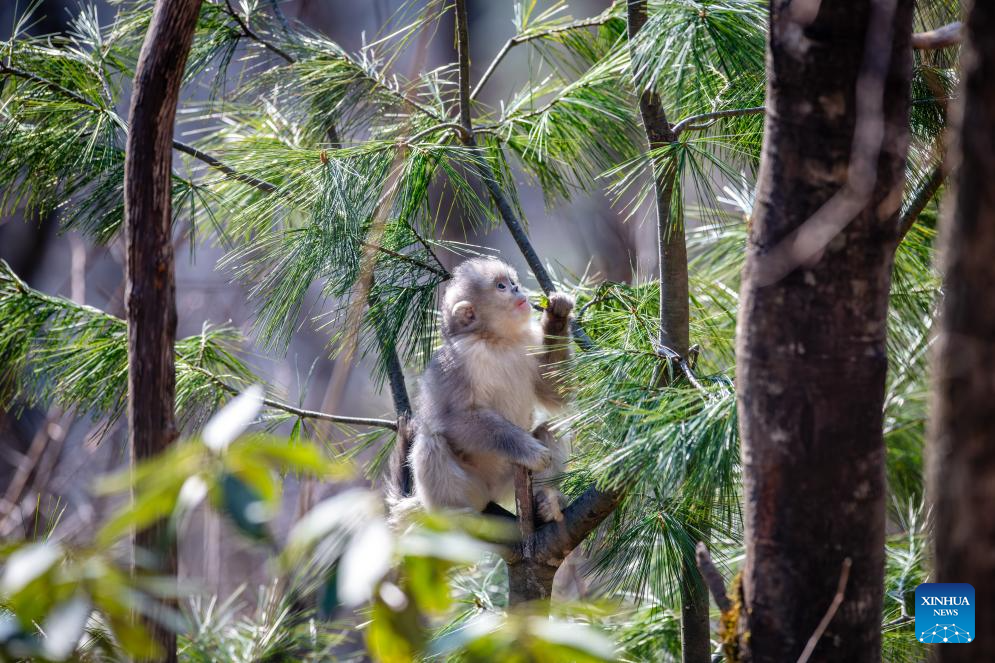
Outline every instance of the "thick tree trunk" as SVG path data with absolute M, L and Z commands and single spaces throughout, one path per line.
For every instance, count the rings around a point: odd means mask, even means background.
M 885 342 L 888 295 L 904 178 L 911 65 L 911 0 L 864 0 L 842 3 L 801 3 L 776 0 L 771 3 L 766 137 L 742 289 L 737 340 L 737 393 L 743 450 L 747 556 L 742 578 L 744 608 L 740 614 L 744 660 L 777 662 L 796 661 L 835 596 L 845 558 L 853 560 L 844 600 L 815 649 L 811 661 L 879 661 L 885 513 L 885 487 L 882 412 L 887 363 Z
M 977 637 L 970 645 L 936 647 L 938 661 L 995 661 L 995 632 L 992 628 L 992 612 L 995 606 L 995 390 L 995 310 L 990 301 L 995 285 L 995 110 L 995 44 L 990 36 L 995 32 L 995 5 L 986 0 L 974 0 L 966 18 L 967 45 L 963 56 L 962 105 L 954 121 L 957 127 L 951 162 L 958 167 L 954 213 L 945 220 L 943 230 L 944 299 L 934 362 L 934 394 L 931 437 L 931 497 L 934 502 L 936 581 L 971 583 L 976 591 Z
M 174 347 L 176 323 L 174 263 L 171 226 L 171 175 L 173 126 L 184 67 L 190 49 L 201 0 L 158 0 L 139 58 L 130 109 L 125 168 L 125 224 L 127 251 L 127 297 L 129 387 L 128 392 L 128 416 L 130 445 L 134 460 L 146 459 L 160 453 L 171 444 L 177 435 L 174 414 L 175 381 L 174 366 Z M 176 574 L 176 545 L 167 540 L 165 522 L 136 534 L 136 547 L 157 557 L 159 573 Z M 176 661 L 176 639 L 174 633 L 152 621 L 149 625 L 154 638 L 163 651 L 161 660 Z

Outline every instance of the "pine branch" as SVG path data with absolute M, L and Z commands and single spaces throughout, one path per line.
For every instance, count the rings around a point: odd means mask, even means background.
M 115 114 L 99 105 L 95 102 L 55 82 L 25 70 L 18 68 L 6 63 L 0 63 L 0 74 L 7 74 L 19 78 L 40 84 L 54 92 L 71 99 L 83 105 L 102 111 L 109 113 L 119 124 L 123 124 L 123 120 Z
M 413 257 L 391 250 L 379 245 L 374 244 L 364 241 L 358 243 L 366 247 L 393 257 L 435 274 L 444 279 L 450 278 L 450 274 L 445 270 L 441 268 L 435 267 Z
M 55 82 L 22 69 L 5 64 L 0 64 L 0 74 L 6 74 L 42 85 L 50 90 L 90 108 L 106 114 L 127 133 L 128 129 L 127 122 L 111 110 L 103 107 L 97 103 Z M 269 183 L 239 172 L 211 155 L 190 145 L 174 139 L 172 143 L 174 149 L 187 154 L 239 181 L 250 185 L 265 192 L 272 192 L 278 190 L 275 186 Z
M 173 148 L 188 155 L 229 176 L 233 179 L 249 185 L 261 191 L 268 193 L 278 192 L 278 188 L 270 183 L 240 172 L 209 154 L 197 148 L 173 139 Z
M 516 46 L 562 33 L 584 28 L 604 25 L 612 16 L 612 8 L 608 7 L 601 15 L 584 19 L 580 19 L 567 24 L 553 27 L 533 32 L 527 32 L 510 38 L 501 48 L 469 95 L 469 100 L 474 100 L 494 73 L 507 54 Z
M 248 15 L 244 20 L 232 6 L 230 0 L 224 0 L 226 11 L 238 24 L 244 35 L 277 55 L 289 63 L 297 61 L 292 56 L 262 37 L 248 26 Z
M 262 403 L 269 408 L 283 411 L 301 418 L 307 418 L 354 426 L 378 427 L 397 431 L 397 425 L 394 421 L 383 419 L 331 414 L 297 407 L 269 398 L 263 398 Z M 187 369 L 200 373 L 209 379 L 221 389 L 231 394 L 236 395 L 240 394 L 241 390 L 229 385 L 216 375 L 206 370 L 193 365 L 183 364 Z
M 918 218 L 937 192 L 945 179 L 945 174 L 942 162 L 933 169 L 913 196 L 908 207 L 899 219 L 899 243 L 908 234 Z
M 685 118 L 673 125 L 672 130 L 675 140 L 683 131 L 690 130 L 700 130 L 705 129 L 713 125 L 719 118 L 744 116 L 763 113 L 766 108 L 763 106 L 738 109 L 730 109 L 710 112 L 692 116 Z
M 98 388 L 107 389 L 113 385 L 111 375 L 122 375 L 126 368 L 112 361 L 102 368 L 105 374 L 89 376 L 94 367 L 77 353 L 71 352 L 76 336 L 91 346 L 98 345 L 101 339 L 109 340 L 110 346 L 97 352 L 104 361 L 109 356 L 124 357 L 125 321 L 92 306 L 82 305 L 61 297 L 53 296 L 31 288 L 12 271 L 7 263 L 0 259 L 0 309 L 15 307 L 30 319 L 31 326 L 16 324 L 0 336 L 0 353 L 8 370 L 31 364 L 30 356 L 41 343 L 54 349 L 44 353 L 55 355 L 56 360 L 65 361 L 70 353 L 75 357 L 71 367 L 66 367 L 73 379 L 86 379 Z M 241 390 L 227 382 L 222 376 L 198 363 L 203 361 L 202 354 L 209 341 L 200 336 L 178 341 L 177 346 L 188 345 L 198 349 L 196 354 L 176 353 L 177 383 L 184 382 L 187 376 L 195 374 L 205 378 L 224 392 L 237 395 Z M 391 420 L 336 415 L 299 408 L 267 397 L 263 403 L 268 407 L 304 418 L 312 418 L 350 425 L 378 427 L 396 430 L 397 424 Z M 96 406 L 99 395 L 82 399 L 78 387 L 57 383 L 51 392 L 57 399 L 67 405 Z M 238 376 L 241 382 L 258 381 L 253 375 Z M 0 382 L 11 378 L 0 375 Z M 28 369 L 29 373 L 34 374 L 40 371 Z
M 238 24 L 244 35 L 277 55 L 290 64 L 297 63 L 297 59 L 264 38 L 250 28 L 247 15 L 244 20 L 232 6 L 230 0 L 224 0 L 224 6 L 226 11 Z M 335 148 L 341 148 L 341 142 L 335 125 L 331 124 L 326 131 L 328 143 Z M 285 32 L 289 33 L 289 25 L 279 5 L 279 0 L 273 0 L 273 9 L 279 20 Z
M 280 190 L 275 185 L 237 170 L 208 153 L 193 146 L 173 139 L 173 148 L 194 158 L 240 182 L 244 183 L 266 193 L 276 193 Z M 108 113 L 112 118 L 124 131 L 128 130 L 127 123 L 113 112 L 103 108 L 93 101 L 59 84 L 24 70 L 4 64 L 0 64 L 0 73 L 4 73 L 40 84 L 63 96 L 96 110 Z M 412 228 L 413 233 L 437 263 L 438 268 L 419 260 L 381 246 L 367 245 L 378 251 L 417 266 L 446 279 L 451 277 L 428 243 Z M 415 142 L 413 138 L 409 142 Z

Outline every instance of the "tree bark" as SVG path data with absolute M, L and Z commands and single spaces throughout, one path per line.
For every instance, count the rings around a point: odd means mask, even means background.
M 995 48 L 991 38 L 995 25 L 995 6 L 984 0 L 975 0 L 967 13 L 961 96 L 962 104 L 954 115 L 955 137 L 950 160 L 958 174 L 954 186 L 955 209 L 942 225 L 944 296 L 933 364 L 934 389 L 930 441 L 930 494 L 934 503 L 935 581 L 969 583 L 975 587 L 978 618 L 976 639 L 967 646 L 937 646 L 936 659 L 943 662 L 995 660 L 995 632 L 991 627 L 991 612 L 995 603 L 995 439 L 995 309 L 988 302 L 995 286 L 995 189 L 991 188 L 995 172 Z
M 811 660 L 855 663 L 880 660 L 880 624 L 884 566 L 885 486 L 882 414 L 887 363 L 885 343 L 888 296 L 904 179 L 911 70 L 911 0 L 862 0 L 844 3 L 796 3 L 773 0 L 768 54 L 767 123 L 758 190 L 743 278 L 737 336 L 737 394 L 743 453 L 747 561 L 742 576 L 743 605 L 738 629 L 744 661 L 796 661 L 835 597 L 844 558 L 853 559 L 845 599 L 816 647 Z M 812 234 L 811 220 L 833 229 L 822 243 L 798 254 L 787 251 Z M 780 270 L 770 268 L 771 259 L 804 256 Z M 860 151 L 877 144 L 881 147 L 859 159 Z
M 175 389 L 174 348 L 176 321 L 174 263 L 171 222 L 171 169 L 174 119 L 184 70 L 202 0 L 158 0 L 139 57 L 132 94 L 125 164 L 125 223 L 127 258 L 128 381 L 128 418 L 131 455 L 136 462 L 154 456 L 168 447 L 177 435 L 174 412 Z M 176 575 L 177 565 L 175 542 L 169 542 L 164 521 L 136 534 L 136 547 L 154 556 L 159 574 Z M 147 625 L 161 650 L 160 660 L 176 661 L 176 635 L 153 618 Z

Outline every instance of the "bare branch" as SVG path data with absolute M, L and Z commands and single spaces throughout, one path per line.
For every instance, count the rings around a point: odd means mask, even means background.
M 232 6 L 230 0 L 225 0 L 225 5 L 227 13 L 235 19 L 245 36 L 251 39 L 277 55 L 289 63 L 294 63 L 296 60 L 289 54 L 262 37 L 248 26 L 248 15 L 244 20 Z
M 528 32 L 512 37 L 503 45 L 478 82 L 469 96 L 471 100 L 475 99 L 508 53 L 516 46 L 558 34 L 579 29 L 604 25 L 612 16 L 610 7 L 598 16 L 577 20 L 570 23 L 533 32 Z
M 397 430 L 397 423 L 390 420 L 375 418 L 355 417 L 343 415 L 337 415 L 300 408 L 268 398 L 263 398 L 263 404 L 268 407 L 286 412 L 302 418 L 322 420 L 347 425 L 385 428 L 391 430 Z M 238 395 L 241 391 L 225 382 L 221 378 L 207 370 L 198 366 L 187 364 L 181 364 L 187 368 L 202 374 L 210 379 L 221 389 L 233 395 Z
M 723 613 L 728 612 L 732 607 L 732 603 L 729 598 L 723 578 L 711 559 L 707 546 L 704 542 L 698 542 L 696 548 L 696 562 L 702 577 L 716 604 Z
M 914 195 L 907 210 L 902 214 L 899 220 L 899 242 L 903 239 L 911 229 L 920 215 L 939 189 L 946 176 L 941 162 L 931 172 Z
M 201 161 L 211 167 L 230 176 L 233 179 L 242 182 L 267 193 L 272 193 L 278 190 L 276 186 L 268 182 L 240 172 L 209 154 L 197 148 L 173 139 L 173 148 L 179 151 L 189 155 Z
M 510 233 L 518 246 L 543 292 L 547 294 L 555 291 L 555 285 L 533 246 L 522 224 L 508 199 L 498 184 L 497 177 L 494 171 L 488 163 L 482 162 L 477 169 L 496 207 Z M 460 140 L 468 147 L 476 147 L 470 109 L 469 80 L 469 41 L 465 0 L 456 0 L 456 20 L 459 85 L 460 124 L 464 130 Z M 571 330 L 574 337 L 582 348 L 587 349 L 594 347 L 594 343 L 575 320 L 571 319 Z
M 762 113 L 766 110 L 764 106 L 716 111 L 687 117 L 673 125 L 672 130 L 675 140 L 683 131 L 690 130 L 700 130 L 710 127 L 719 118 L 742 116 Z
M 851 558 L 847 557 L 843 562 L 838 584 L 837 590 L 827 611 L 808 641 L 803 651 L 797 660 L 797 663 L 807 663 L 811 656 L 818 642 L 828 627 L 843 601 L 847 585 L 852 562 Z
M 929 31 L 916 33 L 912 34 L 912 48 L 918 50 L 937 50 L 953 46 L 961 43 L 962 39 L 962 24 L 959 20 Z

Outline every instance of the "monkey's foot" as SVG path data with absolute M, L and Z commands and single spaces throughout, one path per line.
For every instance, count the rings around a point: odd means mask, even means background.
M 566 499 L 559 491 L 554 488 L 546 486 L 538 488 L 534 493 L 536 512 L 540 523 L 557 522 L 561 522 L 563 518 L 562 508 L 566 506 Z

